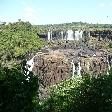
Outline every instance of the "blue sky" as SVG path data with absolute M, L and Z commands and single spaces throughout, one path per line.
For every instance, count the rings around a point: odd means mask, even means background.
M 13 22 L 18 21 L 18 19 L 22 19 L 24 21 L 28 21 L 33 24 L 53 24 L 69 22 L 79 22 L 79 21 L 91 23 L 112 23 L 112 0 L 0 0 L 0 21 Z

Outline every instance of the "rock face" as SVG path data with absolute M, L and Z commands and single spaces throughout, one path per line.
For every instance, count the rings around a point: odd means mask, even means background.
M 45 87 L 48 86 L 58 83 L 63 80 L 65 80 L 69 78 L 70 77 L 69 72 L 69 68 L 70 70 L 69 66 L 68 61 L 67 62 L 65 55 L 61 52 L 57 51 L 53 51 L 49 53 L 46 53 L 38 54 L 38 56 L 34 58 L 34 66 L 33 71 L 34 73 L 39 75 L 40 78 L 43 82 L 43 84 Z
M 33 59 L 34 63 L 33 69 L 32 70 L 34 73 L 35 74 L 39 76 L 39 95 L 40 99 L 43 99 L 49 96 L 49 91 L 47 91 L 47 87 L 48 87 L 55 84 L 59 83 L 63 80 L 65 80 L 71 77 L 69 73 L 70 73 L 70 66 L 66 57 L 63 53 L 58 51 L 57 49 L 56 51 L 52 51 L 47 53 L 37 53 L 39 54 L 34 57 L 33 55 L 33 58 L 31 60 Z
M 103 51 L 95 51 L 85 48 L 87 49 L 83 49 L 77 48 L 78 49 L 73 50 L 75 49 L 57 50 L 53 50 L 46 52 L 48 53 L 41 52 L 39 53 L 30 60 L 34 59 L 32 60 L 34 61 L 33 64 L 32 70 L 35 74 L 39 75 L 39 77 L 42 83 L 45 87 L 52 86 L 50 85 L 56 84 L 71 77 L 75 75 L 79 75 L 81 76 L 84 74 L 89 74 L 96 77 L 100 75 L 105 72 L 111 65 L 112 67 L 112 55 L 109 55 L 109 56 Z M 28 62 L 30 62 L 29 60 Z

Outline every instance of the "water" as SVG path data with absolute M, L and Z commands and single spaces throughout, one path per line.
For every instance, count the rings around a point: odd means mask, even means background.
M 81 76 L 81 67 L 80 62 L 78 62 L 78 66 L 77 75 L 80 76 Z
M 32 71 L 32 70 L 34 66 L 34 59 L 35 55 L 31 60 L 27 61 L 27 63 L 26 63 L 28 66 L 28 71 Z
M 50 40 L 50 35 L 51 35 L 49 30 L 48 33 L 48 40 Z
M 110 67 L 108 56 L 107 57 L 107 58 L 108 70 L 112 69 L 111 68 L 111 65 Z
M 52 40 L 52 30 L 50 33 L 50 40 Z
M 79 41 L 80 38 L 81 40 L 83 33 L 82 29 L 81 31 L 77 30 L 76 32 L 75 30 L 75 40 Z
M 67 33 L 67 40 L 74 40 L 73 33 L 73 31 L 72 30 L 68 30 Z
M 73 61 L 73 59 L 71 63 L 72 67 L 72 77 L 74 77 L 76 70 L 75 65 Z
M 86 67 L 87 67 L 87 71 L 89 71 L 89 69 L 90 63 L 88 61 Z
M 79 30 L 79 38 L 82 38 L 83 33 L 82 29 L 80 32 Z
M 63 36 L 63 31 L 61 31 L 61 35 L 62 41 L 64 39 Z
M 79 31 L 75 31 L 75 40 L 77 40 L 78 42 L 79 38 Z

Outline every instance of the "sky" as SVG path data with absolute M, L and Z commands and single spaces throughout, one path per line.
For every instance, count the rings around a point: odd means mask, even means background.
M 79 21 L 90 23 L 98 23 L 111 24 L 112 22 L 112 0 L 0 0 L 0 21 L 11 22 L 15 22 L 19 20 L 17 19 L 21 19 L 23 21 L 28 21 L 32 24 L 38 25 L 45 24 L 55 24 L 71 22 L 81 22 Z

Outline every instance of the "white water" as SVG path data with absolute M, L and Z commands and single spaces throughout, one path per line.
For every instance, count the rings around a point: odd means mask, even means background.
M 83 33 L 82 29 L 79 33 L 79 38 L 82 38 Z
M 82 29 L 81 31 L 77 30 L 79 31 L 75 31 L 75 40 L 79 41 L 80 38 L 82 38 L 83 33 Z
M 75 75 L 76 69 L 75 70 L 75 65 L 73 61 L 73 59 L 71 63 L 72 67 L 72 77 L 76 76 Z
M 73 31 L 72 30 L 68 30 L 67 33 L 67 40 L 74 40 L 73 33 Z
M 80 76 L 81 76 L 81 66 L 79 61 L 78 64 L 78 68 L 77 75 Z
M 50 40 L 50 35 L 51 35 L 49 31 L 48 32 L 48 40 Z
M 87 71 L 89 71 L 89 69 L 90 63 L 88 61 L 86 67 L 87 65 Z
M 77 40 L 78 42 L 79 38 L 79 31 L 75 31 L 75 40 Z
M 50 33 L 50 40 L 52 40 L 52 30 Z
M 28 69 L 29 71 L 33 71 L 32 70 L 34 66 L 34 61 L 33 60 L 35 56 L 30 60 L 26 62 L 28 63 L 25 63 L 29 66 Z
M 63 36 L 63 31 L 61 31 L 61 35 L 62 41 L 64 39 Z
M 111 68 L 109 64 L 108 55 L 107 58 L 107 62 L 108 66 L 107 75 L 109 75 L 109 71 Z

